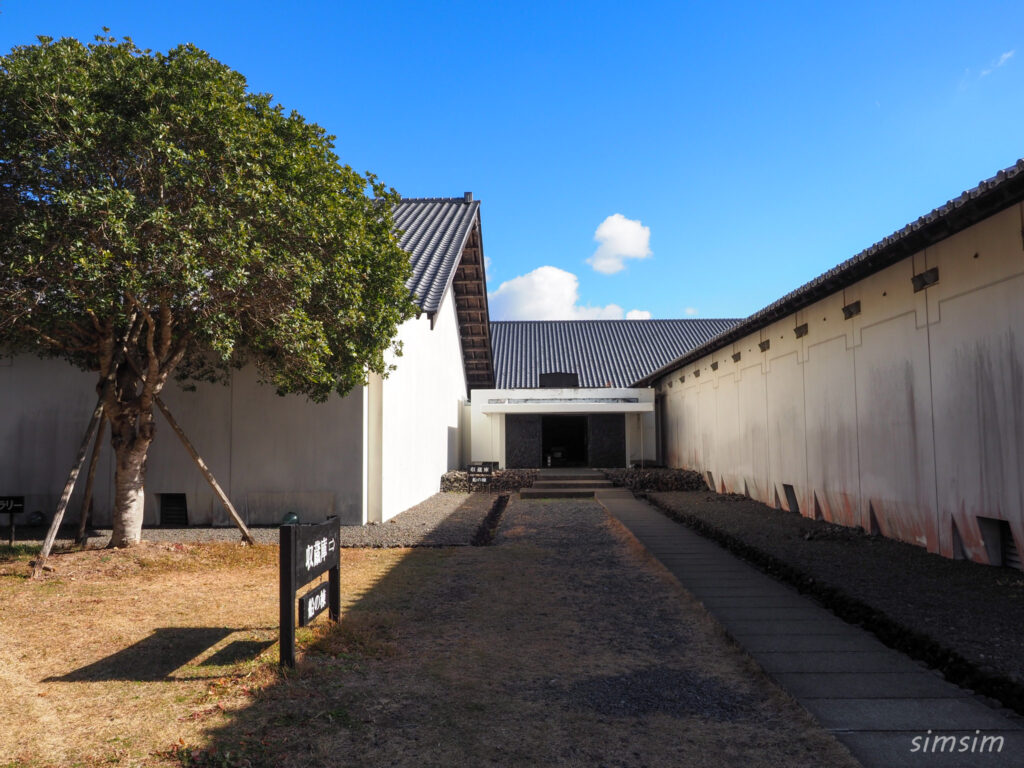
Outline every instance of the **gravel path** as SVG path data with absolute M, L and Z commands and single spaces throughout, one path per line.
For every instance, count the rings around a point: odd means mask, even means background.
M 905 543 L 775 509 L 740 495 L 701 492 L 649 493 L 648 498 L 665 513 L 717 541 L 772 574 L 810 594 L 846 620 L 869 628 L 884 642 L 943 671 L 954 682 L 1000 700 L 1003 704 L 1024 714 L 1024 656 L 1021 652 L 1021 629 L 1024 625 L 1024 574 L 1017 570 L 951 560 Z
M 341 527 L 341 546 L 346 547 L 376 547 L 455 546 L 469 545 L 495 498 L 492 494 L 471 494 L 449 492 L 436 494 L 384 523 Z M 238 542 L 241 534 L 235 527 L 195 527 L 182 528 L 143 528 L 143 540 L 155 542 Z M 253 536 L 260 544 L 275 544 L 280 540 L 277 526 L 249 528 Z M 103 547 L 109 542 L 111 534 L 109 528 L 90 531 L 86 545 L 92 547 Z M 45 529 L 21 529 L 18 538 L 18 544 L 40 544 Z M 63 528 L 55 544 L 59 548 L 73 545 L 73 531 Z

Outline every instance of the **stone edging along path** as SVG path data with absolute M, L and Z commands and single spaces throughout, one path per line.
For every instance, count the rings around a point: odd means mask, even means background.
M 757 566 L 764 571 L 814 598 L 845 621 L 859 625 L 875 634 L 886 645 L 939 670 L 952 682 L 998 701 L 1007 707 L 1024 716 L 1024 684 L 996 669 L 984 668 L 937 638 L 898 620 L 876 605 L 872 605 L 857 595 L 821 580 L 811 573 L 758 547 L 696 515 L 679 510 L 654 494 L 640 492 L 635 495 L 648 501 L 667 516 L 689 527 Z

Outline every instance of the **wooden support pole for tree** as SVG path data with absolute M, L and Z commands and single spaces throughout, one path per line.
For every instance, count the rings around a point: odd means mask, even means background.
M 88 518 L 92 511 L 93 503 L 93 493 L 94 481 L 106 425 L 106 419 L 102 418 L 93 445 L 87 477 L 76 540 L 76 544 L 83 544 L 85 540 L 85 535 Z
M 32 578 L 39 578 L 51 550 L 82 466 L 88 447 L 96 432 L 104 411 L 103 397 L 101 396 L 98 400 L 73 466 L 70 472 L 56 511 L 41 551 L 34 564 Z
M 241 532 L 244 540 L 249 544 L 254 545 L 255 541 L 247 527 L 239 515 L 203 460 L 192 445 L 181 428 L 172 416 L 164 403 L 158 396 L 153 399 L 163 415 L 197 465 L 211 487 Z

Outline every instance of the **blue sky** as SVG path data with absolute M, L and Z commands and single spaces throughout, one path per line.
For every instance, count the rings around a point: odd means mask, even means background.
M 407 197 L 474 194 L 481 202 L 493 308 L 517 317 L 610 316 L 635 310 L 657 317 L 744 317 L 1024 156 L 1024 4 L 1019 2 L 705 3 L 366 3 L 156 2 L 0 0 L 0 49 L 33 42 L 36 34 L 90 39 L 103 26 L 160 51 L 188 40 L 247 76 L 251 89 L 265 92 L 336 134 L 338 156 L 358 170 L 371 170 Z

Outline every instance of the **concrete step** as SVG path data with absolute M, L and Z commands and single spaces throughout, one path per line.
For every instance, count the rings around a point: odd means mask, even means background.
M 544 479 L 535 481 L 532 488 L 564 488 L 569 489 L 582 487 L 591 488 L 606 488 L 613 487 L 612 482 L 604 479 L 592 479 L 574 478 L 576 479 L 552 480 Z
M 562 488 L 546 489 L 525 488 L 520 491 L 520 499 L 555 499 L 578 498 L 594 498 L 595 492 L 594 488 L 586 489 L 566 489 Z
M 552 480 L 604 480 L 605 476 L 603 472 L 588 470 L 575 471 L 567 470 L 540 470 L 536 479 L 545 481 Z

